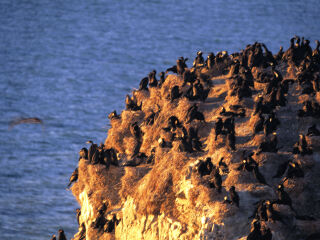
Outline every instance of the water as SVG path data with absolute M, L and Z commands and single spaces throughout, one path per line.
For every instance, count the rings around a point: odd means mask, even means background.
M 293 0 L 275 1 L 240 1 L 220 0 L 186 1 L 152 0 L 87 1 L 11 0 L 1 0 L 0 5 L 0 140 L 0 231 L 1 239 L 47 239 L 62 226 L 69 238 L 78 230 L 74 211 L 78 206 L 74 197 L 66 188 L 69 177 L 77 165 L 77 154 L 87 140 L 102 142 L 106 137 L 108 125 L 107 114 L 116 108 L 120 112 L 124 107 L 124 97 L 132 88 L 137 87 L 140 80 L 155 68 L 159 72 L 173 65 L 179 56 L 190 57 L 190 63 L 199 49 L 205 52 L 227 50 L 231 53 L 239 50 L 256 41 L 263 41 L 274 53 L 282 45 L 287 48 L 291 37 L 295 34 L 309 38 L 314 48 L 314 39 L 320 39 L 319 22 L 318 17 L 320 10 L 319 0 L 301 1 Z M 11 120 L 18 117 L 39 117 L 46 123 L 43 131 L 39 125 L 19 125 L 8 131 L 8 125 Z

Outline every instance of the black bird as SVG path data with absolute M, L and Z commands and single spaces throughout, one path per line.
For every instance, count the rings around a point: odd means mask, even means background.
M 88 159 L 88 152 L 87 148 L 82 148 L 79 152 L 79 154 L 80 158 L 87 159 Z
M 253 127 L 253 136 L 259 132 L 263 130 L 263 127 L 265 120 L 262 114 L 260 112 L 259 114 L 259 118 L 255 123 Z
M 234 117 L 230 117 L 228 118 L 224 121 L 223 128 L 225 129 L 227 134 L 233 133 L 234 135 L 235 131 L 235 128 Z
M 277 191 L 278 199 L 276 202 L 276 203 L 281 204 L 288 205 L 291 209 L 292 210 L 295 212 L 295 211 L 292 206 L 292 201 L 288 193 L 284 190 L 284 186 L 281 184 L 279 184 L 278 187 Z
M 115 110 L 109 114 L 108 117 L 110 120 L 115 119 L 120 119 L 121 118 L 120 115 L 117 114 L 116 110 Z
M 219 172 L 219 168 L 215 167 L 214 167 L 211 173 L 212 177 L 212 182 L 211 186 L 217 189 L 218 193 L 221 193 L 222 181 L 222 180 L 221 176 Z
M 156 78 L 156 70 L 152 70 L 154 71 L 150 72 L 148 76 L 149 80 L 149 86 L 152 87 L 157 87 L 158 83 L 157 79 Z
M 79 208 L 76 209 L 77 217 L 76 215 L 78 224 L 79 226 L 80 222 L 81 209 Z
M 160 72 L 159 75 L 160 76 L 159 85 L 161 87 L 165 81 L 165 72 Z
M 128 95 L 126 95 L 125 104 L 126 102 L 126 109 L 129 110 L 136 111 L 141 110 L 142 105 L 142 101 L 141 103 L 138 107 L 137 102 L 137 100 L 134 95 L 132 98 Z
M 268 220 L 270 220 L 272 222 L 279 221 L 283 223 L 284 223 L 280 214 L 280 213 L 274 210 L 271 202 L 270 201 L 266 201 L 266 209 Z
M 87 144 L 91 144 L 90 148 L 89 146 L 88 155 L 88 159 L 91 163 L 92 159 L 92 158 L 98 147 L 96 143 L 95 145 L 92 141 L 87 141 Z
M 262 229 L 261 233 L 262 237 L 261 240 L 272 240 L 272 233 L 270 229 L 271 228 L 266 228 L 266 227 L 265 225 Z
M 203 66 L 204 62 L 204 59 L 202 55 L 203 54 L 202 51 L 198 51 L 197 54 L 197 55 L 193 63 L 193 67 Z
M 86 228 L 84 223 L 83 222 L 80 228 L 82 230 L 79 231 L 79 235 L 78 240 L 84 240 L 86 236 Z
M 260 220 L 261 221 L 267 221 L 267 216 L 265 200 L 260 200 L 260 201 L 256 203 L 256 207 L 254 212 L 252 216 L 250 218 L 249 216 L 249 220 L 251 218 L 255 218 Z
M 251 229 L 251 230 L 248 236 L 247 235 L 247 240 L 262 240 L 262 236 L 260 230 L 261 226 L 259 221 L 255 221 L 253 224 L 253 229 Z
M 250 153 L 246 158 L 245 154 L 246 156 L 246 150 L 242 151 L 242 154 L 240 158 L 241 159 L 241 163 L 239 167 L 238 166 L 237 170 L 245 170 L 249 172 L 252 172 L 255 166 L 259 166 L 258 165 L 254 159 L 253 160 L 252 155 L 255 153 Z
M 292 178 L 297 177 L 295 178 L 300 178 L 304 177 L 304 173 L 299 164 L 298 163 L 290 162 L 288 166 L 287 177 L 288 178 Z
M 284 53 L 283 50 L 283 46 L 280 46 L 280 48 L 278 52 L 274 57 L 276 61 L 280 61 L 282 58 Z
M 199 110 L 198 112 L 198 108 L 196 104 L 195 104 L 189 108 L 187 112 L 187 123 L 189 123 L 193 120 L 205 121 L 204 116 Z
M 172 115 L 174 116 L 169 117 L 168 122 L 168 127 L 173 130 L 174 130 L 178 127 L 181 127 L 181 124 L 179 120 L 176 116 Z
M 67 238 L 66 237 L 63 229 L 59 229 L 59 231 L 58 240 L 67 240 Z
M 236 150 L 235 143 L 236 141 L 235 134 L 233 131 L 231 134 L 230 132 L 227 136 L 227 142 L 226 140 L 227 145 L 230 150 L 234 151 Z
M 144 77 L 140 82 L 139 86 L 139 90 L 148 90 L 149 77 L 148 79 L 148 77 Z
M 214 166 L 213 165 L 211 161 L 211 159 L 209 156 L 205 161 L 201 160 L 200 161 L 197 167 L 198 173 L 199 173 L 201 177 L 205 175 L 209 175 L 211 172 Z
M 223 163 L 224 157 L 220 157 L 222 158 L 220 159 L 218 164 L 219 168 L 224 172 L 222 173 L 228 173 L 229 171 L 228 166 L 224 161 Z
M 56 240 L 56 235 L 52 235 L 52 236 L 51 240 Z
M 116 218 L 115 214 L 114 214 L 111 220 L 107 220 L 105 225 L 104 230 L 105 232 L 110 233 L 114 231 L 115 227 L 118 222 L 117 218 Z
M 179 87 L 180 86 L 175 86 L 171 89 L 170 96 L 170 101 L 172 102 L 176 99 L 180 98 L 181 94 L 182 96 L 182 91 L 180 94 Z
M 212 68 L 214 64 L 215 58 L 214 54 L 211 52 L 207 57 L 206 61 L 206 65 L 207 69 L 211 69 Z
M 233 186 L 231 186 L 229 190 L 230 197 L 231 201 L 231 203 L 236 205 L 239 209 L 239 203 L 240 199 L 238 194 L 235 190 L 235 187 Z
M 314 124 L 309 128 L 308 129 L 307 136 L 320 136 L 320 131 L 317 129 L 316 124 Z
M 72 183 L 77 181 L 78 179 L 78 168 L 76 168 L 70 177 L 68 186 L 69 188 L 72 184 Z
M 217 122 L 215 124 L 215 140 L 217 140 L 217 136 L 223 133 L 223 123 L 222 118 L 219 117 Z
M 192 83 L 194 83 L 196 77 L 195 74 L 188 69 L 186 69 L 183 74 L 182 76 L 183 82 L 183 86 L 184 86 L 188 83 L 194 84 Z

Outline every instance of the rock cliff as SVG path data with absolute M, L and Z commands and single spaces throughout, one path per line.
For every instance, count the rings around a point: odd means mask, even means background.
M 263 44 L 255 43 L 239 53 L 220 52 L 215 56 L 211 53 L 205 62 L 199 51 L 192 67 L 186 68 L 184 57 L 177 60 L 177 64 L 158 82 L 153 71 L 140 84 L 140 89 L 132 91 L 132 96 L 127 96 L 125 109 L 118 115 L 114 113 L 109 115 L 111 126 L 104 144 L 99 147 L 95 145 L 79 157 L 78 178 L 71 189 L 81 208 L 79 219 L 79 231 L 73 238 L 90 240 L 99 239 L 211 239 L 221 240 L 246 239 L 256 234 L 256 239 L 273 239 L 277 240 L 304 239 L 313 234 L 320 232 L 320 173 L 320 136 L 309 127 L 319 122 L 320 104 L 319 84 L 320 76 L 319 45 L 313 51 L 305 41 L 295 43 L 292 39 L 292 45 L 287 51 L 272 55 Z M 229 188 L 233 186 L 239 197 L 239 207 Z

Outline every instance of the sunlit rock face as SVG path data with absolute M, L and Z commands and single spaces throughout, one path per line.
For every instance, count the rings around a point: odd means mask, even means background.
M 305 136 L 305 146 L 300 135 L 307 135 L 309 128 L 316 123 L 320 126 L 317 104 L 320 104 L 319 81 L 320 64 L 316 50 L 311 54 L 301 46 L 290 47 L 282 58 L 264 51 L 259 55 L 252 50 L 260 47 L 251 45 L 240 55 L 219 54 L 212 68 L 195 61 L 196 67 L 188 68 L 193 76 L 189 82 L 186 74 L 168 74 L 163 85 L 142 90 L 136 90 L 132 93 L 139 109 L 135 110 L 123 110 L 119 118 L 111 118 L 111 126 L 104 144 L 104 149 L 112 148 L 117 152 L 118 166 L 99 163 L 95 164 L 83 158 L 79 162 L 79 178 L 72 188 L 72 192 L 81 206 L 81 214 L 79 220 L 79 231 L 73 238 L 90 240 L 103 239 L 211 239 L 219 240 L 246 239 L 249 234 L 254 231 L 254 222 L 260 222 L 258 231 L 260 235 L 268 233 L 276 240 L 303 239 L 320 231 L 320 196 L 319 192 L 320 176 L 320 136 L 313 135 Z M 216 127 L 219 117 L 224 122 L 233 115 L 234 120 L 235 144 L 233 148 L 229 135 L 233 132 L 224 125 L 219 135 Z M 282 183 L 285 192 L 292 202 L 291 206 L 287 202 L 279 201 L 278 186 Z M 273 113 L 280 123 L 271 130 L 266 127 L 268 119 Z M 204 120 L 200 117 L 192 119 L 190 109 L 195 103 Z M 231 196 L 229 190 L 233 185 L 239 197 L 239 208 Z M 261 116 L 265 119 L 261 131 L 253 132 Z M 221 191 L 215 180 L 217 175 L 221 176 Z M 179 89 L 177 97 L 170 91 L 177 85 Z M 287 87 L 287 92 L 280 95 L 274 92 Z M 257 109 L 259 101 L 263 102 L 266 110 Z M 179 121 L 171 124 L 169 118 L 174 115 Z M 196 137 L 191 138 L 192 127 L 196 132 Z M 133 127 L 135 122 L 139 126 L 140 133 Z M 274 148 L 271 140 L 276 137 L 277 141 Z M 284 104 L 280 104 L 280 97 L 284 97 Z M 279 174 L 279 166 L 283 166 L 284 170 Z M 254 214 L 259 205 L 263 209 Z M 302 175 L 296 174 L 297 167 Z M 274 105 L 268 110 L 270 102 Z M 203 90 L 199 92 L 199 83 Z M 298 152 L 293 151 L 295 145 Z M 244 159 L 248 165 L 244 167 Z

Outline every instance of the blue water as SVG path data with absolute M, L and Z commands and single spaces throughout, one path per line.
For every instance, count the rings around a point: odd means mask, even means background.
M 320 39 L 320 5 L 317 0 L 303 1 L 291 0 L 275 1 L 257 1 L 205 0 L 199 1 L 139 0 L 100 1 L 0 0 L 0 7 L 0 156 L 0 239 L 19 239 L 34 240 L 47 239 L 62 226 L 69 238 L 78 230 L 74 211 L 78 206 L 70 191 L 65 190 L 69 177 L 77 165 L 78 150 L 84 146 L 87 140 L 102 142 L 106 137 L 108 125 L 107 114 L 116 108 L 119 112 L 124 106 L 124 97 L 133 88 L 138 86 L 138 81 L 155 68 L 158 72 L 173 65 L 179 56 L 194 58 L 196 51 L 201 50 L 205 52 L 227 50 L 231 53 L 242 49 L 249 43 L 260 41 L 266 43 L 271 51 L 278 51 L 280 45 L 288 47 L 290 38 L 295 34 L 309 38 L 314 48 L 314 40 Z M 40 117 L 45 124 L 44 130 L 38 125 L 19 125 L 8 131 L 8 123 L 16 117 Z

